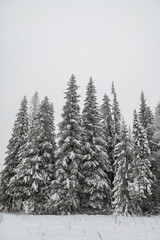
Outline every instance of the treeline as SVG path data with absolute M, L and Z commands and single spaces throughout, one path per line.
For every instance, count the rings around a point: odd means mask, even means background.
M 129 130 L 121 114 L 114 85 L 112 83 L 112 102 L 105 93 L 102 105 L 98 106 L 96 95 L 96 89 L 91 77 L 86 90 L 86 96 L 82 113 L 80 115 L 79 96 L 77 92 L 78 88 L 73 74 L 67 84 L 67 89 L 65 93 L 65 104 L 63 107 L 62 120 L 59 124 L 58 134 L 55 133 L 54 120 L 54 107 L 46 96 L 40 103 L 37 91 L 30 101 L 29 110 L 26 97 L 23 98 L 14 125 L 11 138 L 8 143 L 4 167 L 1 173 L 0 196 L 0 205 L 1 211 L 11 211 L 9 212 L 21 211 L 32 214 L 74 214 L 78 213 L 97 214 L 109 214 L 113 212 L 117 214 L 155 214 L 160 212 L 160 104 L 157 105 L 155 115 L 147 104 L 143 91 L 140 97 L 140 106 L 138 112 L 134 111 L 133 128 Z

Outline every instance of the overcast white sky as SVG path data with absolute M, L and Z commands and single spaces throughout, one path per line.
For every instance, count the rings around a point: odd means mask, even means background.
M 0 101 L 0 162 L 4 161 L 4 153 L 9 140 L 11 136 L 12 128 L 15 120 L 15 116 L 18 111 L 21 100 L 25 94 L 29 100 L 36 90 L 38 90 L 41 100 L 46 94 L 54 104 L 55 110 L 56 124 L 60 120 L 61 110 L 64 103 L 63 93 L 66 89 L 66 84 L 72 73 L 76 76 L 78 85 L 80 86 L 81 102 L 82 108 L 87 84 L 90 76 L 92 76 L 97 88 L 98 101 L 100 104 L 104 93 L 110 94 L 111 82 L 114 81 L 122 113 L 128 124 L 132 124 L 132 117 L 134 108 L 138 108 L 140 92 L 143 90 L 148 102 L 153 111 L 160 98 L 160 0 L 45 0 L 0 0 Z

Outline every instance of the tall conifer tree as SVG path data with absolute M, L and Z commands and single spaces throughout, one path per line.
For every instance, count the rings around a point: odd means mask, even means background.
M 134 156 L 133 165 L 134 169 L 133 176 L 134 181 L 133 185 L 134 189 L 133 197 L 135 197 L 135 203 L 137 206 L 137 212 L 145 212 L 150 213 L 152 209 L 151 203 L 152 187 L 154 179 L 154 176 L 151 170 L 152 157 L 148 142 L 147 135 L 144 128 L 140 123 L 136 111 L 134 111 L 134 119 L 133 132 L 134 152 Z
M 96 98 L 96 90 L 91 77 L 87 86 L 86 97 L 82 116 L 83 122 L 83 169 L 82 167 L 84 177 L 82 186 L 83 188 L 83 196 L 82 205 L 85 210 L 92 213 L 104 211 L 108 212 L 108 205 L 110 201 L 110 182 L 107 174 L 110 170 L 110 164 L 108 160 L 108 156 L 106 152 L 106 142 L 104 139 L 104 134 L 101 123 L 101 119 L 99 110 Z
M 48 202 L 50 190 L 50 185 L 51 181 L 54 177 L 55 147 L 56 149 L 55 140 L 55 134 L 53 110 L 53 105 L 49 103 L 49 101 L 46 96 L 40 105 L 39 111 L 35 117 L 33 124 L 29 133 L 28 140 L 27 142 L 21 150 L 19 155 L 22 160 L 20 164 L 17 166 L 16 170 L 18 174 L 14 177 L 12 182 L 15 187 L 15 192 L 14 196 L 17 200 L 22 199 L 23 203 L 23 208 L 25 212 L 30 213 L 34 213 L 38 214 L 43 213 L 47 213 L 48 209 Z
M 152 112 L 149 106 L 147 106 L 146 101 L 146 99 L 144 95 L 144 92 L 141 92 L 140 101 L 139 118 L 140 122 L 142 126 L 145 130 L 147 135 L 147 140 L 148 138 L 149 146 L 152 154 L 152 150 L 153 152 L 155 148 L 155 143 L 153 142 L 154 126 L 154 117 Z
M 116 155 L 114 153 L 116 144 L 119 143 L 119 139 L 121 124 L 121 114 L 118 101 L 117 98 L 117 94 L 115 90 L 114 83 L 113 81 L 112 84 L 111 92 L 113 96 L 112 111 L 113 127 L 112 126 L 113 132 L 113 136 L 112 140 L 113 139 L 112 143 L 113 147 L 113 154 L 112 171 L 112 175 L 111 184 L 113 188 L 113 180 L 115 176 L 115 171 L 114 166 L 116 165 L 114 165 L 116 158 L 115 160 Z
M 156 147 L 155 147 L 153 156 L 154 158 L 154 160 L 153 171 L 156 177 L 156 181 L 154 181 L 153 186 L 153 195 L 154 199 L 153 200 L 155 204 L 156 212 L 160 212 L 160 103 L 158 103 L 155 113 L 154 128 L 153 142 L 154 142 Z
M 130 138 L 127 127 L 124 121 L 122 121 L 122 123 L 119 138 L 119 143 L 116 144 L 115 149 L 115 170 L 115 176 L 113 184 L 114 186 L 112 193 L 113 191 L 113 207 L 116 214 L 125 215 L 131 214 L 135 211 L 135 207 L 132 201 L 131 200 L 130 194 L 131 182 L 131 173 L 132 153 L 132 146 Z
M 81 191 L 80 182 L 82 177 L 81 173 L 82 155 L 81 153 L 82 149 L 81 134 L 82 136 L 81 120 L 79 102 L 79 96 L 77 93 L 78 87 L 74 75 L 72 75 L 67 85 L 68 85 L 67 91 L 65 92 L 65 96 L 66 102 L 63 108 L 62 119 L 61 123 L 59 124 L 58 143 L 58 147 L 56 155 L 56 159 L 55 170 L 56 168 L 55 179 L 52 185 L 53 192 L 52 197 L 53 212 L 57 214 L 71 214 L 76 213 L 80 211 L 80 197 Z
M 20 162 L 19 153 L 20 148 L 26 143 L 28 134 L 28 114 L 27 110 L 28 110 L 26 97 L 24 97 L 21 103 L 19 112 L 16 116 L 16 118 L 13 129 L 12 136 L 7 147 L 7 153 L 6 151 L 7 156 L 5 160 L 4 168 L 1 175 L 0 199 L 1 206 L 2 205 L 6 210 L 11 211 L 13 210 L 15 206 L 14 207 L 15 204 L 13 200 L 14 190 L 12 187 L 13 185 L 11 180 L 14 178 L 17 173 L 15 169 Z
M 101 106 L 101 111 L 102 125 L 104 132 L 104 138 L 106 142 L 106 151 L 108 155 L 108 158 L 110 162 L 110 167 L 109 178 L 112 185 L 113 179 L 113 171 L 112 167 L 114 162 L 114 158 L 113 154 L 114 146 L 113 142 L 114 142 L 113 122 L 111 108 L 113 106 L 111 106 L 109 97 L 105 94 L 103 98 L 103 102 Z

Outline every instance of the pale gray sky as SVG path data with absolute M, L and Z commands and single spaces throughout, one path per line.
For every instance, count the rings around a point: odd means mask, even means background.
M 61 110 L 64 103 L 63 93 L 66 89 L 66 84 L 72 73 L 76 76 L 78 85 L 80 86 L 79 92 L 81 95 L 81 105 L 82 107 L 87 84 L 90 76 L 92 76 L 97 88 L 98 100 L 100 104 L 104 93 L 110 94 L 111 82 L 114 81 L 121 109 L 127 123 L 132 123 L 132 114 L 134 108 L 138 108 L 140 92 L 143 90 L 147 99 L 147 103 L 154 109 L 160 97 L 160 0 L 46 0 L 0 0 L 0 81 L 1 85 L 0 90 L 0 130 L 1 134 L 0 145 L 0 162 L 4 161 L 4 153 L 9 140 L 11 136 L 12 129 L 15 119 L 15 115 L 18 111 L 21 100 L 25 94 L 29 100 L 37 89 L 41 98 L 47 95 L 54 104 L 55 110 L 56 123 L 60 120 Z

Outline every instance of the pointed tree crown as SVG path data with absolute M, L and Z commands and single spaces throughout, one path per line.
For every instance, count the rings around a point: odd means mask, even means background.
M 32 96 L 29 107 L 29 129 L 31 129 L 31 127 L 32 127 L 36 116 L 39 110 L 40 103 L 39 98 L 39 97 L 37 90 L 33 96 Z

